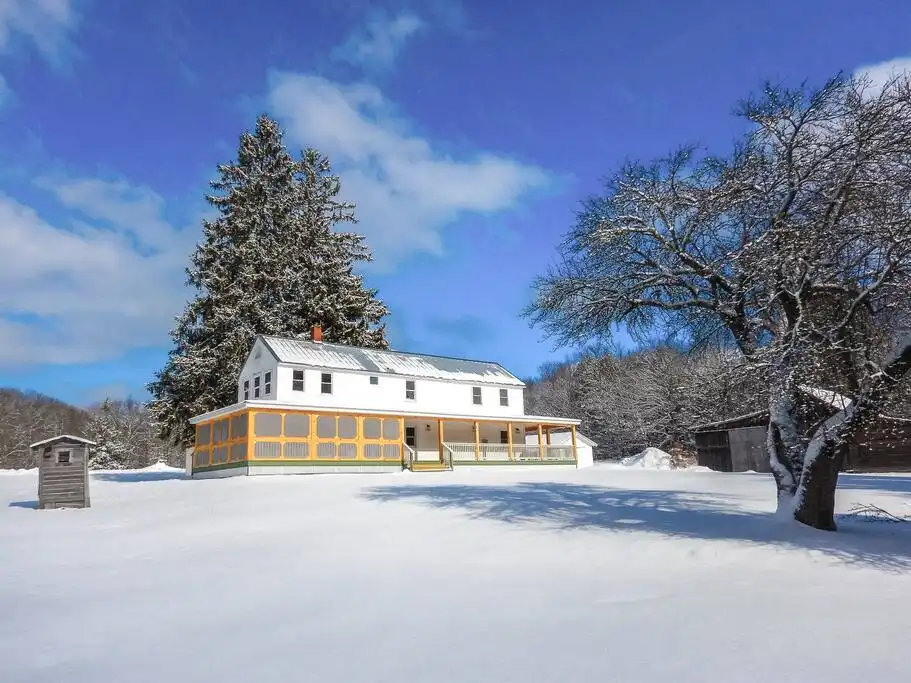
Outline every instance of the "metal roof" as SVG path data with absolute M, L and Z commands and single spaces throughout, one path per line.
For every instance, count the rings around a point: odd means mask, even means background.
M 281 363 L 298 364 L 330 369 L 349 370 L 380 374 L 391 374 L 410 377 L 516 386 L 524 386 L 524 383 L 497 363 L 387 350 L 373 349 L 300 339 L 262 336 L 263 341 Z
M 81 437 L 64 434 L 33 443 L 29 447 L 30 449 L 49 444 L 62 441 L 69 442 L 79 443 L 91 446 L 97 445 L 95 442 Z
M 350 414 L 388 416 L 402 416 L 408 419 L 434 420 L 441 419 L 445 422 L 494 422 L 502 424 L 511 423 L 518 425 L 538 425 L 553 427 L 565 427 L 571 425 L 578 425 L 582 422 L 578 419 L 547 416 L 524 415 L 516 416 L 488 416 L 402 410 L 372 409 L 344 407 L 336 407 L 290 403 L 282 403 L 270 400 L 257 400 L 240 402 L 191 417 L 189 423 L 194 424 L 225 417 L 237 412 L 249 409 L 270 409 L 294 412 L 338 414 Z

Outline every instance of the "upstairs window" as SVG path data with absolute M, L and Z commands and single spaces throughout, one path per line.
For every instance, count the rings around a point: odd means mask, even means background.
M 250 383 L 249 379 L 243 379 L 243 400 L 245 401 L 249 400 L 250 396 Z
M 405 387 L 405 396 L 406 400 L 416 400 L 416 386 L 414 380 L 406 380 Z
M 292 390 L 295 391 L 300 392 L 304 391 L 304 370 L 293 370 L 292 381 Z
M 321 394 L 332 394 L 332 373 L 321 373 Z
M 499 392 L 500 406 L 509 406 L 508 390 L 506 389 L 500 389 Z
M 254 398 L 259 398 L 261 391 L 261 379 L 260 375 L 254 375 L 253 380 Z
M 478 405 L 482 405 L 482 400 L 481 387 L 472 387 L 472 400 L 473 404 Z
M 271 395 L 272 379 L 272 372 L 265 372 L 264 377 L 264 395 L 267 396 Z
M 378 376 L 370 376 L 369 381 L 370 385 L 378 385 Z

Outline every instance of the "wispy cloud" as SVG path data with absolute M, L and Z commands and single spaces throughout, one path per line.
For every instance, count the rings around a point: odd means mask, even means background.
M 882 62 L 861 66 L 855 71 L 855 75 L 860 76 L 864 76 L 869 80 L 870 86 L 879 92 L 881 92 L 884 86 L 892 79 L 898 76 L 911 74 L 911 57 L 902 57 Z
M 290 143 L 315 147 L 329 155 L 342 178 L 344 195 L 358 204 L 359 229 L 368 237 L 378 269 L 387 271 L 417 252 L 442 254 L 441 232 L 466 214 L 490 214 L 512 208 L 529 192 L 547 185 L 552 178 L 541 169 L 492 152 L 480 151 L 458 160 L 436 147 L 432 141 L 413 133 L 408 121 L 395 114 L 394 108 L 376 87 L 364 83 L 345 85 L 312 75 L 283 73 L 272 76 L 269 98 L 271 110 L 285 122 Z
M 425 22 L 413 12 L 404 11 L 393 17 L 384 12 L 375 13 L 365 25 L 356 30 L 347 40 L 332 51 L 332 59 L 360 66 L 369 70 L 388 69 L 393 66 L 401 50 L 410 38 L 426 27 Z
M 18 37 L 33 44 L 38 51 L 48 60 L 54 62 L 58 61 L 65 46 L 70 32 L 76 26 L 77 16 L 72 0 L 0 0 L 0 52 L 6 52 Z
M 0 366 L 45 363 L 91 362 L 115 356 L 131 348 L 165 345 L 170 324 L 186 297 L 183 269 L 197 231 L 179 229 L 162 218 L 162 199 L 152 191 L 123 182 L 80 179 L 41 180 L 39 185 L 54 192 L 68 219 L 51 223 L 31 207 L 0 193 Z

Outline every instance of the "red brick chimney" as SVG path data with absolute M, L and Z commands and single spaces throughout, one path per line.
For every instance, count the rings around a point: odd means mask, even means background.
M 313 342 L 318 343 L 322 343 L 322 326 L 318 324 L 312 327 L 312 331 L 311 338 Z

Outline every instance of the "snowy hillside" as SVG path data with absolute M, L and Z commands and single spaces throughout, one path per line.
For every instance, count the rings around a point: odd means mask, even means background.
M 4 683 L 191 682 L 435 683 L 503 682 L 744 683 L 906 681 L 908 664 L 905 604 L 911 600 L 911 525 L 849 521 L 837 535 L 774 522 L 769 516 L 774 487 L 767 476 L 597 467 L 588 470 L 247 478 L 190 482 L 168 468 L 138 473 L 95 473 L 90 510 L 36 511 L 34 472 L 0 477 L 0 678 Z M 904 476 L 843 476 L 842 510 L 865 500 L 901 516 L 910 513 L 911 478 Z

